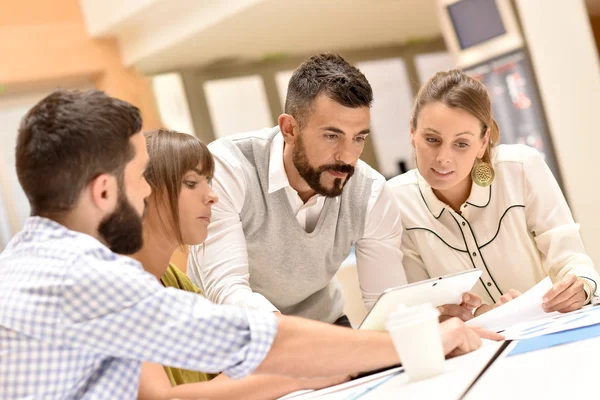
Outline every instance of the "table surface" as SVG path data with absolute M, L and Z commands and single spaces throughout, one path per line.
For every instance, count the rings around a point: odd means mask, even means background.
M 594 398 L 599 383 L 600 377 L 594 367 L 594 359 L 600 352 L 600 337 L 598 337 L 513 356 L 507 356 L 519 341 L 511 342 L 482 374 L 480 373 L 501 349 L 503 343 L 488 342 L 476 352 L 446 361 L 446 372 L 439 376 L 418 382 L 410 382 L 405 373 L 370 380 L 344 388 L 331 388 L 302 395 L 289 397 L 294 400 L 302 400 L 315 398 L 337 400 L 423 399 L 464 399 L 468 400 L 481 399 L 532 399 L 541 398 L 548 399 L 561 398 L 568 399 L 578 395 L 584 398 Z M 375 383 L 381 383 L 374 388 Z
M 478 399 L 552 399 L 597 398 L 598 382 L 600 376 L 595 368 L 595 357 L 600 354 L 600 338 L 589 339 L 509 357 L 505 357 L 518 342 L 513 342 L 472 387 L 464 398 L 469 400 Z

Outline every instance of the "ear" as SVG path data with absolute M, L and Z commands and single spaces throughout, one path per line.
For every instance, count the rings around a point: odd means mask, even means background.
M 415 148 L 415 130 L 413 126 L 413 117 L 411 117 L 410 120 L 409 125 L 410 137 L 410 141 L 413 148 Z
M 90 196 L 93 206 L 105 213 L 111 212 L 116 206 L 118 198 L 118 186 L 116 178 L 114 176 L 107 174 L 100 174 L 89 183 L 88 188 L 90 192 Z
M 296 137 L 299 133 L 299 126 L 297 122 L 293 116 L 284 113 L 279 116 L 278 121 L 279 126 L 285 142 L 288 145 L 294 145 Z
M 489 145 L 490 132 L 490 128 L 487 128 L 485 135 L 482 141 L 482 146 L 479 151 L 477 155 L 477 158 L 481 159 L 484 156 L 485 152 Z

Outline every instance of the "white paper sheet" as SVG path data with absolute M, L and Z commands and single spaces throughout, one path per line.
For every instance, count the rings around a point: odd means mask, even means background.
M 454 358 L 446 361 L 446 372 L 438 376 L 423 381 L 409 382 L 406 375 L 402 374 L 395 377 L 370 391 L 363 396 L 352 399 L 369 400 L 395 400 L 399 399 L 422 400 L 442 399 L 447 400 L 458 400 L 466 390 L 473 382 L 497 351 L 503 342 L 489 342 L 476 351 L 463 356 Z
M 358 400 L 405 399 L 417 400 L 422 399 L 459 399 L 462 394 L 472 383 L 499 348 L 503 342 L 496 342 L 484 340 L 484 345 L 477 351 L 445 361 L 445 373 L 432 378 L 415 382 L 408 382 L 408 376 L 404 373 L 393 375 L 392 370 L 368 377 L 329 388 L 298 395 L 294 394 L 289 395 L 282 399 L 304 400 L 317 398 L 331 400 Z
M 502 333 L 506 338 L 511 340 L 524 339 L 578 328 L 598 324 L 600 323 L 600 307 L 588 306 L 580 310 L 564 314 L 559 313 L 550 317 L 522 323 L 514 326 L 508 329 Z
M 305 390 L 292 393 L 281 398 L 278 400 L 286 400 L 290 399 L 297 400 L 306 400 L 316 398 L 321 398 L 324 396 L 330 395 L 341 396 L 338 398 L 342 399 L 352 393 L 359 393 L 377 385 L 382 381 L 396 374 L 404 368 L 399 367 L 375 374 L 334 386 L 318 390 Z
M 558 314 L 559 313 L 545 313 L 542 307 L 542 298 L 552 287 L 551 279 L 547 277 L 532 288 L 515 299 L 486 313 L 467 322 L 468 325 L 472 325 L 495 331 L 501 331 L 521 323 L 542 319 Z

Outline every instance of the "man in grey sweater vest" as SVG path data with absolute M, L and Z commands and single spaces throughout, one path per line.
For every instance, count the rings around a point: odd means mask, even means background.
M 360 286 L 367 309 L 372 306 L 381 292 L 390 287 L 406 284 L 400 248 L 402 230 L 398 207 L 386 184 L 384 177 L 359 159 L 369 132 L 372 89 L 364 75 L 338 55 L 322 54 L 307 59 L 295 72 L 289 82 L 284 114 L 280 116 L 276 127 L 219 139 L 209 146 L 217 162 L 212 188 L 221 200 L 213 208 L 213 217 L 205 247 L 192 248 L 187 273 L 213 302 L 300 316 L 331 323 L 350 325 L 343 312 L 344 302 L 341 288 L 334 276 L 355 245 Z

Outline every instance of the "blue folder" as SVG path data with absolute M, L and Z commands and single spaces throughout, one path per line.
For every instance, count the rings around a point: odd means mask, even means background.
M 508 355 L 511 356 L 526 353 L 551 347 L 597 337 L 600 337 L 600 324 L 588 326 L 550 334 L 540 336 L 528 339 L 520 340 L 518 343 Z

